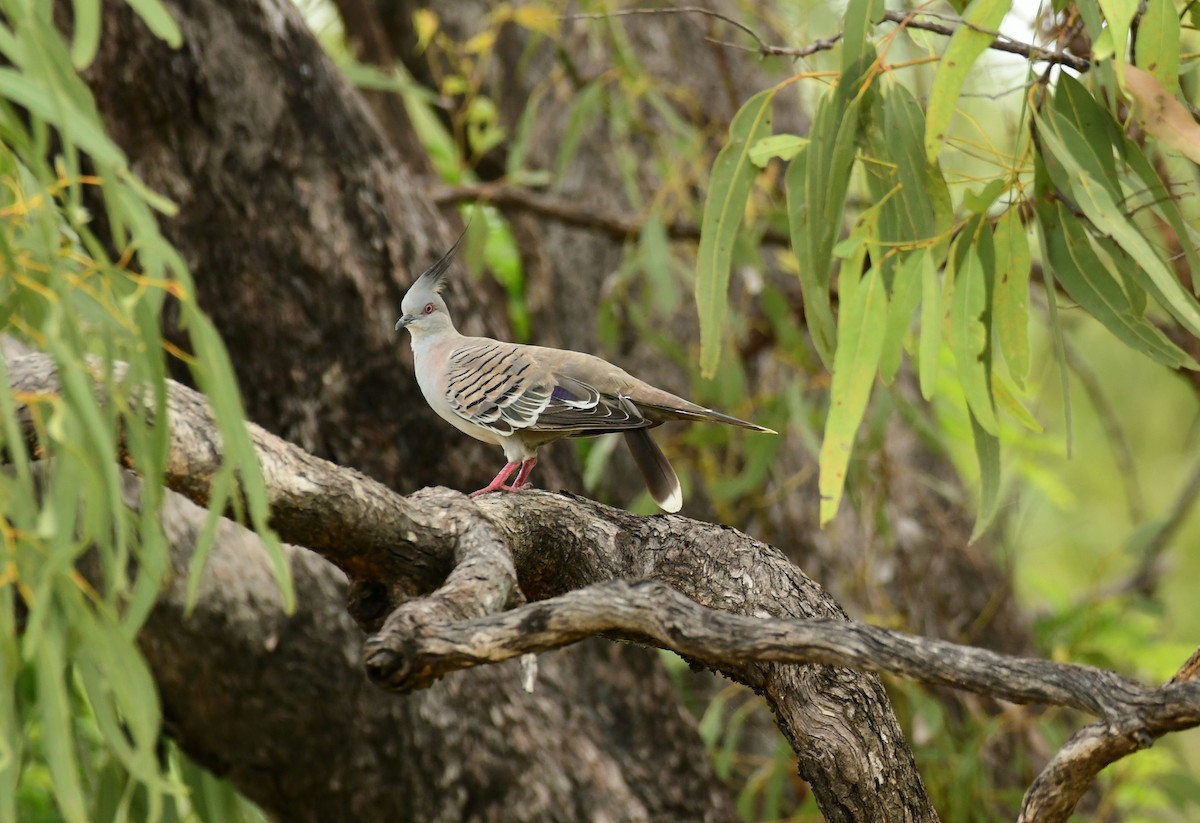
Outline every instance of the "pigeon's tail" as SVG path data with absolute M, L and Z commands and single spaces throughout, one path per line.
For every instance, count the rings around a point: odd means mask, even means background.
M 711 421 L 735 426 L 754 431 L 771 434 L 778 434 L 773 430 L 694 403 L 649 385 L 640 382 L 627 393 L 630 400 L 646 418 L 657 423 L 675 420 L 694 421 Z
M 663 510 L 672 513 L 678 512 L 682 504 L 682 493 L 680 484 L 676 474 L 666 457 L 650 435 L 647 429 L 633 429 L 625 432 L 625 440 L 643 476 L 650 495 Z

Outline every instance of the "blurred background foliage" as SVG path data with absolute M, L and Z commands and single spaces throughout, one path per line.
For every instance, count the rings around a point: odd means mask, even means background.
M 1198 96 L 1197 5 L 1179 0 L 1110 4 L 1107 22 L 1093 5 L 986 2 L 923 7 L 1055 49 L 1085 40 L 1108 58 L 1083 75 L 985 49 L 989 36 L 959 38 L 960 72 L 943 72 L 946 36 L 881 22 L 882 3 L 740 3 L 736 18 L 766 42 L 797 48 L 854 27 L 865 35 L 801 58 L 763 57 L 747 32 L 711 19 L 731 61 L 764 61 L 785 81 L 735 105 L 739 115 L 719 124 L 697 116 L 701 100 L 656 78 L 629 43 L 634 6 L 596 0 L 570 8 L 589 19 L 587 49 L 606 55 L 607 71 L 582 78 L 551 164 L 529 163 L 542 101 L 531 94 L 514 129 L 506 128 L 486 82 L 501 28 L 518 25 L 536 44 L 560 37 L 563 9 L 555 3 L 496 4 L 467 40 L 448 37 L 433 5 L 412 21 L 436 84 L 355 61 L 330 0 L 296 0 L 323 45 L 359 87 L 399 94 L 443 183 L 475 191 L 468 264 L 507 293 L 515 339 L 536 341 L 517 241 L 486 187 L 546 188 L 567 176 L 584 135 L 604 130 L 635 227 L 594 311 L 600 343 L 616 352 L 632 334 L 686 376 L 691 397 L 780 430 L 820 457 L 827 518 L 887 518 L 859 481 L 896 416 L 952 461 L 976 496 L 994 553 L 1011 569 L 1043 654 L 1161 683 L 1189 656 L 1200 633 L 1197 538 L 1197 380 L 1176 366 L 1197 355 L 1190 265 L 1200 221 L 1195 160 L 1156 124 L 1137 120 L 1121 91 L 1124 71 L 1143 66 L 1181 107 Z M 132 385 L 161 386 L 167 356 L 184 358 L 214 403 L 231 456 L 213 510 L 242 501 L 231 493 L 236 476 L 246 489 L 244 517 L 274 547 L 226 353 L 194 300 L 186 265 L 159 234 L 155 216 L 173 207 L 140 185 L 104 130 L 79 74 L 96 51 L 100 0 L 74 0 L 74 31 L 63 37 L 47 4 L 0 0 L 0 264 L 0 332 L 55 357 L 65 389 L 54 397 L 16 397 L 0 373 L 1 436 L 11 467 L 0 478 L 5 523 L 0 572 L 0 820 L 256 820 L 258 812 L 164 741 L 152 681 L 132 641 L 166 569 L 157 512 L 162 478 L 161 391 L 144 398 Z M 1009 819 L 1021 792 L 994 781 L 987 749 L 1002 727 L 1021 726 L 1042 745 L 1011 766 L 1022 774 L 1060 745 L 1079 718 L 979 709 L 963 721 L 923 687 L 888 683 L 937 809 L 950 821 Z M 718 773 L 736 787 L 745 820 L 819 820 L 786 744 L 773 735 L 762 701 L 740 689 L 699 690 L 679 659 L 663 655 L 697 714 Z M 778 440 L 695 426 L 669 442 L 721 521 L 770 530 L 760 511 L 811 484 L 778 465 Z M 1200 806 L 1196 733 L 1175 736 L 1110 768 L 1086 820 L 1191 820 Z M 993 225 L 1035 264 L 1027 304 L 996 306 L 1000 278 Z M 585 484 L 598 492 L 612 441 L 580 442 Z M 810 131 L 774 134 L 767 113 L 784 98 L 813 121 Z M 127 507 L 115 462 L 119 431 L 130 463 L 148 480 Z M 156 33 L 174 43 L 179 34 L 158 0 L 129 0 Z M 159 320 L 166 304 L 185 318 L 191 350 L 169 350 Z M 109 209 L 100 238 L 79 199 L 80 186 L 101 186 Z M 17 404 L 33 409 L 38 463 L 29 462 L 14 423 Z M 1047 260 L 1080 269 L 1061 289 L 1041 287 Z M 817 205 L 812 192 L 841 194 L 826 176 L 839 155 L 845 167 L 845 195 Z M 75 570 L 90 548 L 106 586 L 94 590 Z M 1133 55 L 1112 40 L 1132 22 L 1137 30 Z M 1048 141 L 1030 140 L 1032 117 L 1044 118 Z M 103 405 L 88 387 L 89 375 L 107 387 Z M 1052 192 L 1065 208 L 1038 212 Z M 805 224 L 798 201 L 821 219 Z
M 876 394 L 861 425 L 852 420 L 840 428 L 858 451 L 848 465 L 848 500 L 870 517 L 869 501 L 855 500 L 855 471 L 881 443 L 884 421 L 897 413 L 952 458 L 967 486 L 983 491 L 980 531 L 991 523 L 994 552 L 1012 568 L 1019 596 L 1034 618 L 1037 641 L 1047 656 L 1108 667 L 1149 682 L 1166 681 L 1194 649 L 1200 614 L 1189 591 L 1197 555 L 1181 550 L 1194 540 L 1196 382 L 1174 368 L 1192 358 L 1190 270 L 1180 249 L 1195 247 L 1200 226 L 1196 168 L 1177 148 L 1137 122 L 1119 88 L 1128 55 L 1109 48 L 1109 59 L 1084 75 L 987 49 L 987 35 L 949 81 L 940 69 L 946 35 L 892 26 L 868 27 L 878 74 L 846 97 L 879 95 L 925 119 L 931 96 L 940 100 L 945 138 L 926 143 L 921 122 L 906 136 L 888 119 L 882 134 L 859 139 L 845 199 L 821 214 L 833 228 L 825 266 L 869 258 L 890 282 L 912 257 L 912 268 L 936 272 L 942 312 L 929 324 L 920 294 L 901 298 L 915 322 L 886 318 L 893 365 L 917 371 L 924 407 L 901 384 L 879 384 L 869 363 L 864 379 Z M 442 67 L 436 91 L 355 63 L 328 3 L 308 2 L 301 5 L 326 46 L 361 84 L 401 94 L 443 180 L 477 184 L 480 159 L 501 142 L 508 148 L 502 175 L 488 171 L 490 186 L 541 187 L 563 176 L 584 129 L 608 129 L 637 224 L 598 313 L 600 340 L 613 351 L 630 330 L 690 374 L 692 395 L 800 437 L 815 456 L 828 440 L 830 352 L 813 351 L 793 290 L 772 274 L 801 274 L 808 249 L 786 201 L 804 188 L 788 179 L 798 154 L 817 152 L 814 134 L 771 134 L 761 95 L 744 103 L 730 130 L 698 126 L 688 94 L 652 75 L 627 46 L 628 31 L 647 10 L 617 3 L 582 4 L 572 12 L 594 19 L 587 46 L 611 56 L 610 71 L 582 79 L 556 163 L 541 169 L 521 166 L 538 113 L 538 96 L 530 97 L 516 131 L 500 136 L 487 81 L 498 28 L 512 23 L 551 40 L 561 31 L 554 4 L 497 5 L 469 39 L 446 36 L 434 8 L 422 12 L 415 25 L 431 65 Z M 1085 99 L 1111 122 L 1074 122 L 1078 133 L 1113 141 L 1104 155 L 1119 191 L 1114 214 L 1134 227 L 1183 286 L 1164 295 L 1131 277 L 1129 257 L 1110 244 L 1084 278 L 1108 274 L 1132 306 L 1119 320 L 1098 323 L 1076 285 L 1044 291 L 1045 246 L 1031 207 L 1054 154 L 1031 140 L 1031 118 L 1060 116 Z M 995 785 L 986 754 L 989 740 L 1006 724 L 1029 725 L 1029 716 L 981 711 L 964 723 L 919 686 L 891 684 L 937 807 L 948 820 L 1005 820 L 1020 802 L 1020 791 Z M 732 687 L 694 706 L 720 774 L 741 788 L 739 809 L 747 819 L 820 819 L 802 787 L 793 785 L 791 751 L 745 744 L 747 718 L 764 706 Z M 727 523 L 749 523 L 765 489 L 783 495 L 805 481 L 771 476 L 776 449 L 772 441 L 696 427 L 676 436 L 716 512 Z M 1189 819 L 1200 803 L 1192 733 L 1110 768 L 1094 819 Z M 744 50 L 729 59 L 774 60 L 753 54 L 763 42 L 799 47 L 843 30 L 847 14 L 879 19 L 882 4 L 742 4 L 736 18 L 762 38 L 748 39 L 731 26 L 717 29 Z M 1014 40 L 1055 49 L 1074 36 L 1102 37 L 1107 24 L 1066 4 L 979 4 L 922 11 L 963 15 Z M 1136 22 L 1174 31 L 1154 41 L 1143 32 L 1132 64 L 1151 68 L 1181 103 L 1196 97 L 1197 38 L 1190 5 L 1157 3 Z M 843 46 L 784 64 L 772 95 L 794 95 L 812 117 L 870 47 Z M 989 294 L 973 316 L 989 343 L 976 352 L 984 392 L 968 397 L 963 359 L 952 280 L 968 251 L 981 256 Z M 697 266 L 712 279 L 727 316 L 710 324 L 722 342 L 702 378 L 696 345 L 673 334 L 673 318 L 693 305 Z M 977 251 L 979 228 L 1000 231 L 1034 269 L 1027 302 L 995 308 L 991 285 L 1004 266 Z M 724 230 L 713 203 L 740 171 L 753 182 L 744 200 L 733 203 L 725 259 L 669 236 L 671 226 L 698 225 L 709 236 Z M 749 395 L 744 365 L 765 337 L 775 366 L 790 375 L 777 393 Z M 1013 770 L 1027 771 L 1064 741 L 1073 720 L 1048 711 L 1029 732 L 1043 744 Z M 918 165 L 933 151 L 920 197 L 910 197 L 870 166 Z M 612 443 L 580 443 L 587 482 L 596 482 Z M 635 160 L 649 143 L 655 196 L 646 198 Z M 746 154 L 741 166 L 722 177 L 716 151 L 730 145 Z M 1148 163 L 1171 194 L 1158 202 L 1148 198 L 1151 181 L 1137 177 Z M 1078 201 L 1079 177 L 1058 181 L 1061 201 Z M 845 299 L 839 278 L 825 278 L 832 307 Z M 515 296 L 520 289 L 507 255 L 502 283 Z M 507 242 L 500 215 L 490 211 L 488 225 Z M 1073 206 L 1067 219 L 1083 227 L 1089 213 Z M 512 318 L 519 336 L 528 328 L 519 308 Z M 943 335 L 922 351 L 929 325 Z M 1106 243 L 1105 231 L 1091 228 L 1093 247 Z M 1126 123 L 1139 143 L 1116 137 Z M 931 221 L 906 227 L 906 212 Z M 996 418 L 981 432 L 980 413 Z M 1082 154 L 1082 143 L 1057 150 Z
M 101 0 L 76 1 L 74 35 L 65 38 L 54 21 L 52 3 L 0 2 L 0 327 L 7 353 L 25 346 L 53 357 L 63 391 L 52 396 L 13 392 L 4 358 L 0 360 L 0 443 L 6 466 L 0 477 L 3 536 L 0 557 L 0 820 L 65 819 L 71 821 L 159 818 L 201 807 L 203 787 L 189 800 L 180 774 L 187 769 L 163 748 L 161 713 L 153 678 L 133 640 L 161 590 L 168 553 L 158 514 L 164 490 L 166 429 L 151 422 L 165 417 L 166 351 L 186 362 L 210 399 L 228 458 L 213 488 L 213 512 L 231 507 L 262 536 L 276 563 L 278 582 L 291 602 L 291 585 L 279 542 L 266 526 L 266 496 L 229 361 L 218 335 L 196 303 L 188 268 L 160 233 L 155 213 L 172 214 L 174 206 L 139 183 L 121 150 L 107 137 L 89 91 L 78 72 L 96 54 Z M 131 2 L 155 33 L 178 44 L 179 31 L 158 0 Z M 169 302 L 190 337 L 186 354 L 163 339 L 161 317 Z M 107 208 L 101 236 L 81 200 L 83 186 L 101 187 Z M 120 462 L 139 471 L 145 482 L 128 498 Z M 17 407 L 26 407 L 37 435 L 28 444 L 19 429 Z M 79 571 L 84 563 L 96 573 L 88 579 Z M 97 397 L 92 381 L 103 387 L 106 398 Z

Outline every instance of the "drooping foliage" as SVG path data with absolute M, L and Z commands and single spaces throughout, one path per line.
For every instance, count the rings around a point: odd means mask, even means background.
M 0 448 L 6 460 L 0 486 L 0 820 L 14 820 L 38 807 L 36 771 L 44 768 L 60 818 L 75 823 L 123 815 L 158 817 L 175 786 L 160 755 L 162 715 L 151 673 L 134 641 L 157 597 L 168 569 L 168 552 L 159 517 L 164 491 L 169 417 L 165 389 L 167 357 L 179 358 L 208 397 L 223 440 L 225 463 L 213 488 L 210 527 L 227 508 L 259 531 L 274 558 L 279 583 L 291 592 L 281 548 L 267 526 L 267 499 L 227 354 L 210 320 L 199 310 L 187 265 L 158 229 L 158 214 L 172 214 L 174 206 L 138 182 L 123 151 L 110 140 L 80 73 L 96 55 L 102 0 L 74 0 L 72 36 L 67 40 L 54 19 L 55 4 L 4 0 L 0 5 L 0 292 L 0 329 L 7 354 L 30 348 L 52 356 L 62 390 L 52 396 L 13 391 L 4 358 L 0 358 Z M 129 0 L 155 34 L 178 46 L 181 33 L 159 0 Z M 186 352 L 164 338 L 162 319 L 168 300 L 188 341 Z M 85 187 L 99 188 L 105 207 L 102 234 L 83 202 Z M 141 482 L 131 484 L 121 464 L 136 470 Z M 22 432 L 24 419 L 32 421 L 32 438 Z M 85 578 L 81 563 L 96 572 Z M 202 544 L 195 565 L 205 561 Z
M 1179 9 L 1167 0 L 1152 1 L 1137 19 L 1137 38 L 1127 37 L 1137 4 L 1058 6 L 1046 20 L 1095 45 L 1090 62 L 1046 48 L 1029 49 L 1025 81 L 1008 113 L 1017 140 L 1008 151 L 979 139 L 980 126 L 954 128 L 964 84 L 1012 9 L 1005 0 L 973 0 L 940 53 L 924 103 L 911 88 L 911 63 L 891 65 L 908 20 L 888 15 L 878 0 L 851 0 L 845 11 L 840 69 L 832 83 L 826 72 L 798 73 L 785 84 L 822 84 L 808 137 L 752 132 L 737 124 L 752 120 L 769 130 L 770 89 L 747 100 L 713 169 L 697 266 L 696 292 L 703 338 L 701 368 L 712 374 L 718 361 L 729 265 L 721 250 L 730 247 L 752 191 L 745 181 L 772 156 L 784 158 L 788 217 L 809 335 L 833 381 L 820 456 L 821 522 L 830 522 L 840 507 L 853 447 L 874 384 L 894 381 L 905 352 L 927 400 L 946 392 L 966 402 L 980 475 L 979 535 L 999 511 L 1001 432 L 1011 422 L 1036 431 L 1040 426 L 1021 401 L 1030 367 L 1030 270 L 1040 273 L 1051 334 L 1061 339 L 1056 303 L 1068 298 L 1090 313 L 1118 339 L 1167 368 L 1197 369 L 1197 363 L 1169 334 L 1171 328 L 1200 337 L 1200 304 L 1191 290 L 1200 233 L 1187 188 L 1196 184 L 1185 160 L 1200 153 L 1200 128 L 1188 113 L 1181 91 Z M 947 172 L 939 159 L 950 153 L 968 154 L 989 168 L 969 176 Z M 951 355 L 954 380 L 938 381 L 944 347 Z M 851 206 L 851 191 L 866 191 L 866 206 Z M 1086 67 L 1082 76 L 1063 65 Z

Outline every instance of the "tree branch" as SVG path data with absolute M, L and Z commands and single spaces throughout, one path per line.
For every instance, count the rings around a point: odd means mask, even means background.
M 506 584 L 489 578 L 506 563 L 493 555 L 498 539 L 508 548 L 524 595 L 536 601 L 616 578 L 655 578 L 703 604 L 748 614 L 845 619 L 839 605 L 777 550 L 730 529 L 672 516 L 640 517 L 586 500 L 541 492 L 490 495 L 477 500 L 438 488 L 406 498 L 359 474 L 313 456 L 249 423 L 268 489 L 273 526 L 285 541 L 313 549 L 348 572 L 352 579 L 351 614 L 369 631 L 377 629 L 386 614 L 391 628 L 406 621 L 411 597 L 448 579 L 451 589 L 429 611 L 443 615 L 459 606 L 469 616 L 481 607 L 466 605 L 470 588 L 485 593 L 487 609 L 511 599 Z M 756 661 L 724 661 L 721 670 L 766 696 L 798 759 L 800 776 L 810 783 L 829 821 L 854 821 L 896 817 L 918 821 L 936 819 L 881 683 L 871 675 L 828 666 L 796 667 Z M 208 498 L 208 485 L 220 463 L 219 441 L 202 395 L 168 380 L 170 431 L 167 479 L 170 487 L 203 504 Z M 25 404 L 59 391 L 50 357 L 33 355 L 9 361 L 10 378 Z M 455 557 L 480 563 L 482 572 L 452 574 Z M 23 407 L 18 410 L 27 436 L 34 436 L 33 416 Z
M 399 598 L 430 591 L 443 582 L 452 567 L 452 545 L 447 537 L 456 531 L 455 521 L 442 508 L 418 505 L 365 475 L 318 458 L 256 425 L 247 426 L 260 462 L 271 508 L 271 525 L 284 541 L 311 549 L 342 569 L 350 578 L 403 582 L 405 590 L 395 593 Z M 204 395 L 168 380 L 167 407 L 172 433 L 165 474 L 168 487 L 203 507 L 209 503 L 209 489 L 223 462 L 220 440 Z M 14 389 L 26 396 L 19 412 L 28 437 L 35 435 L 27 406 L 40 396 L 53 397 L 61 391 L 52 359 L 37 353 L 9 361 L 10 379 Z M 126 370 L 124 364 L 114 364 L 114 379 L 121 380 Z M 136 471 L 122 445 L 121 461 Z M 153 410 L 145 405 L 142 410 L 148 417 Z
M 643 219 L 600 211 L 549 195 L 540 194 L 526 187 L 500 184 L 438 184 L 430 188 L 430 198 L 439 205 L 452 205 L 464 202 L 478 202 L 490 204 L 502 209 L 513 209 L 548 218 L 569 226 L 597 231 L 619 241 L 623 241 L 638 236 L 644 225 Z M 669 222 L 664 227 L 669 237 L 681 240 L 694 240 L 700 237 L 700 226 L 690 222 Z M 790 239 L 786 233 L 768 227 L 761 238 L 763 243 L 784 247 L 790 246 Z
M 450 671 L 565 646 L 596 634 L 632 639 L 677 652 L 720 670 L 731 661 L 764 661 L 807 664 L 818 663 L 902 676 L 932 685 L 952 687 L 1018 703 L 1036 703 L 1072 707 L 1114 723 L 1136 724 L 1138 728 L 1161 733 L 1200 723 L 1200 683 L 1149 690 L 1104 669 L 1004 655 L 985 650 L 836 619 L 786 620 L 732 614 L 704 607 L 657 581 L 613 581 L 486 617 L 439 625 L 425 623 L 411 633 L 387 626 L 368 645 L 381 653 L 380 659 L 367 658 L 372 676 L 399 690 L 419 688 Z M 379 665 L 384 657 L 397 668 Z
M 397 690 L 421 687 L 450 671 L 563 646 L 598 633 L 675 650 L 765 693 L 800 758 L 802 775 L 819 769 L 820 724 L 835 723 L 844 745 L 847 730 L 880 732 L 892 759 L 903 756 L 894 743 L 900 738 L 877 680 L 842 669 L 885 672 L 1014 701 L 1067 706 L 1101 717 L 1103 722 L 1083 729 L 1062 750 L 1028 791 L 1023 819 L 1063 820 L 1100 768 L 1169 732 L 1200 725 L 1200 682 L 1189 680 L 1199 666 L 1189 663 L 1171 684 L 1150 690 L 1106 670 L 1006 655 L 850 622 L 822 590 L 772 549 L 732 530 L 671 516 L 641 518 L 585 500 L 540 492 L 482 497 L 477 501 L 441 489 L 404 498 L 360 474 L 321 460 L 251 424 L 250 431 L 264 468 L 276 528 L 285 540 L 311 547 L 353 573 L 369 576 L 386 590 L 379 610 L 390 614 L 365 648 L 366 669 L 375 682 Z M 171 487 L 202 503 L 221 454 L 202 395 L 171 382 L 168 391 L 171 432 L 168 478 Z M 10 377 L 25 405 L 58 392 L 52 360 L 38 353 L 10 361 Z M 846 767 L 856 762 L 844 749 L 824 778 L 849 786 L 866 777 Z M 23 405 L 18 411 L 28 439 L 35 438 L 34 415 Z M 427 590 L 440 569 L 441 585 L 431 597 L 412 600 L 413 592 Z M 521 601 L 517 583 L 539 602 L 503 610 Z M 862 755 L 863 738 L 848 745 Z
M 1122 758 L 1152 745 L 1155 739 L 1169 732 L 1194 727 L 1200 719 L 1194 702 L 1174 705 L 1162 704 L 1117 721 L 1096 723 L 1079 730 L 1056 754 L 1031 785 L 1024 798 L 1018 823 L 1062 823 L 1070 818 L 1079 801 L 1102 769 Z M 1200 655 L 1199 649 L 1167 685 L 1154 694 L 1164 694 L 1186 683 L 1193 695 L 1200 696 L 1200 683 L 1194 680 Z
M 961 25 L 994 38 L 988 48 L 1022 56 L 1031 61 L 1065 65 L 1079 72 L 1086 72 L 1090 66 L 1089 60 L 1059 50 L 1055 51 L 1045 49 L 1036 45 L 1016 41 L 998 32 L 983 28 L 960 19 L 953 18 L 954 26 L 924 21 L 916 18 L 917 13 L 936 16 L 929 12 L 908 11 L 887 11 L 883 18 L 902 27 L 917 29 L 947 36 L 954 35 L 957 26 Z
M 999 32 L 987 29 L 958 18 L 946 18 L 933 12 L 921 11 L 887 11 L 883 18 L 902 27 L 917 29 L 947 36 L 954 35 L 957 26 L 962 26 L 994 37 L 988 48 L 1022 56 L 1032 61 L 1064 65 L 1081 72 L 1086 72 L 1090 66 L 1089 60 L 1061 51 L 1054 51 L 1015 40 Z M 617 11 L 563 16 L 563 20 L 580 19 L 595 19 L 650 14 L 697 14 L 720 20 L 748 34 L 757 44 L 753 47 L 713 40 L 719 44 L 754 52 L 764 56 L 779 56 L 799 58 L 833 48 L 841 37 L 841 33 L 815 41 L 803 47 L 787 47 L 769 44 L 747 25 L 715 10 L 692 6 L 646 9 L 626 9 Z M 918 14 L 952 20 L 953 26 L 916 19 Z

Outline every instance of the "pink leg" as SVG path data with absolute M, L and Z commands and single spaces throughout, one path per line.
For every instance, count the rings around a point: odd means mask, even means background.
M 499 490 L 511 491 L 512 488 L 504 485 L 505 482 L 512 473 L 520 464 L 516 462 L 508 462 L 500 471 L 489 485 L 472 493 L 471 496 L 473 497 Z
M 488 486 L 473 493 L 472 497 L 496 491 L 502 491 L 513 492 L 518 491 L 529 486 L 528 478 L 537 462 L 536 456 L 519 463 L 515 462 L 507 463 Z M 519 465 L 520 469 L 514 482 L 510 486 L 504 483 L 512 473 Z
M 517 477 L 512 486 L 515 491 L 529 486 L 528 479 L 537 462 L 536 456 L 526 459 L 522 464 Z

